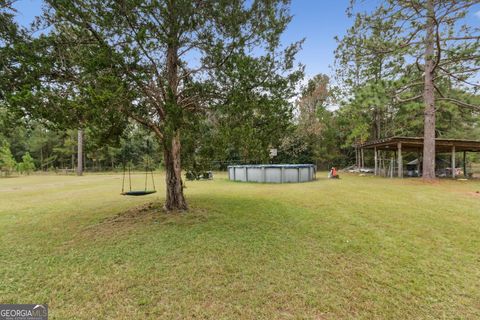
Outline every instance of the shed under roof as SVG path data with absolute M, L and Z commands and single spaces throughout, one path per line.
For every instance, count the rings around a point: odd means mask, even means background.
M 357 145 L 358 148 L 365 149 L 370 149 L 377 148 L 377 150 L 387 150 L 396 151 L 399 143 L 401 143 L 402 150 L 409 151 L 421 151 L 423 148 L 423 137 L 409 137 L 395 136 L 392 137 L 370 141 Z M 457 152 L 467 151 L 465 152 L 480 152 L 480 141 L 474 140 L 455 139 L 435 138 L 436 153 L 451 152 L 454 145 Z

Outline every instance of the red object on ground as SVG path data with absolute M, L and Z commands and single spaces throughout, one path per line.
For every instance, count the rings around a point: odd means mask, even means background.
M 332 167 L 332 176 L 335 177 L 337 176 L 337 171 L 335 167 Z

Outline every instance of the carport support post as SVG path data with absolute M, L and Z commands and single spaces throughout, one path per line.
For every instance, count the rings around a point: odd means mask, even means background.
M 378 152 L 376 147 L 374 147 L 374 175 L 376 176 L 378 173 Z
M 393 178 L 394 174 L 394 157 L 392 156 L 390 160 L 389 173 L 390 178 Z
M 397 151 L 398 173 L 398 177 L 401 178 L 403 177 L 403 165 L 402 150 L 402 146 L 401 142 L 399 142 L 397 143 L 397 147 L 398 153 Z
M 455 178 L 456 164 L 456 159 L 455 146 L 452 146 L 451 162 L 452 172 L 452 178 Z
M 466 151 L 463 151 L 463 165 L 464 177 L 466 178 L 468 177 L 467 172 L 466 156 Z
M 417 169 L 418 175 L 420 178 L 421 174 L 421 166 L 420 168 L 421 164 L 421 150 L 418 150 L 417 155 Z

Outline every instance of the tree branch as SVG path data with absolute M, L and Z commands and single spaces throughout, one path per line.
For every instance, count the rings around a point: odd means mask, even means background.
M 416 100 L 423 97 L 423 95 L 421 94 L 419 95 L 405 99 L 402 99 L 396 96 L 394 98 L 397 102 L 404 103 Z
M 479 84 L 472 83 L 462 79 L 459 77 L 453 74 L 447 70 L 442 67 L 439 67 L 440 71 L 441 70 L 451 77 L 457 80 L 458 81 L 462 82 L 471 86 L 479 88 L 480 86 Z
M 449 101 L 459 106 L 464 107 L 478 111 L 480 111 L 480 106 L 474 105 L 467 103 L 461 101 L 456 99 L 443 97 L 444 98 L 439 98 L 436 100 L 441 101 Z

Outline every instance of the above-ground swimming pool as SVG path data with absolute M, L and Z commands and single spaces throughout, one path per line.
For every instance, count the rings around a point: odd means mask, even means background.
M 251 182 L 280 183 L 294 183 L 311 181 L 315 179 L 316 175 L 316 167 L 312 164 L 260 164 L 256 165 L 236 165 L 228 166 L 228 176 L 230 180 L 238 181 Z

